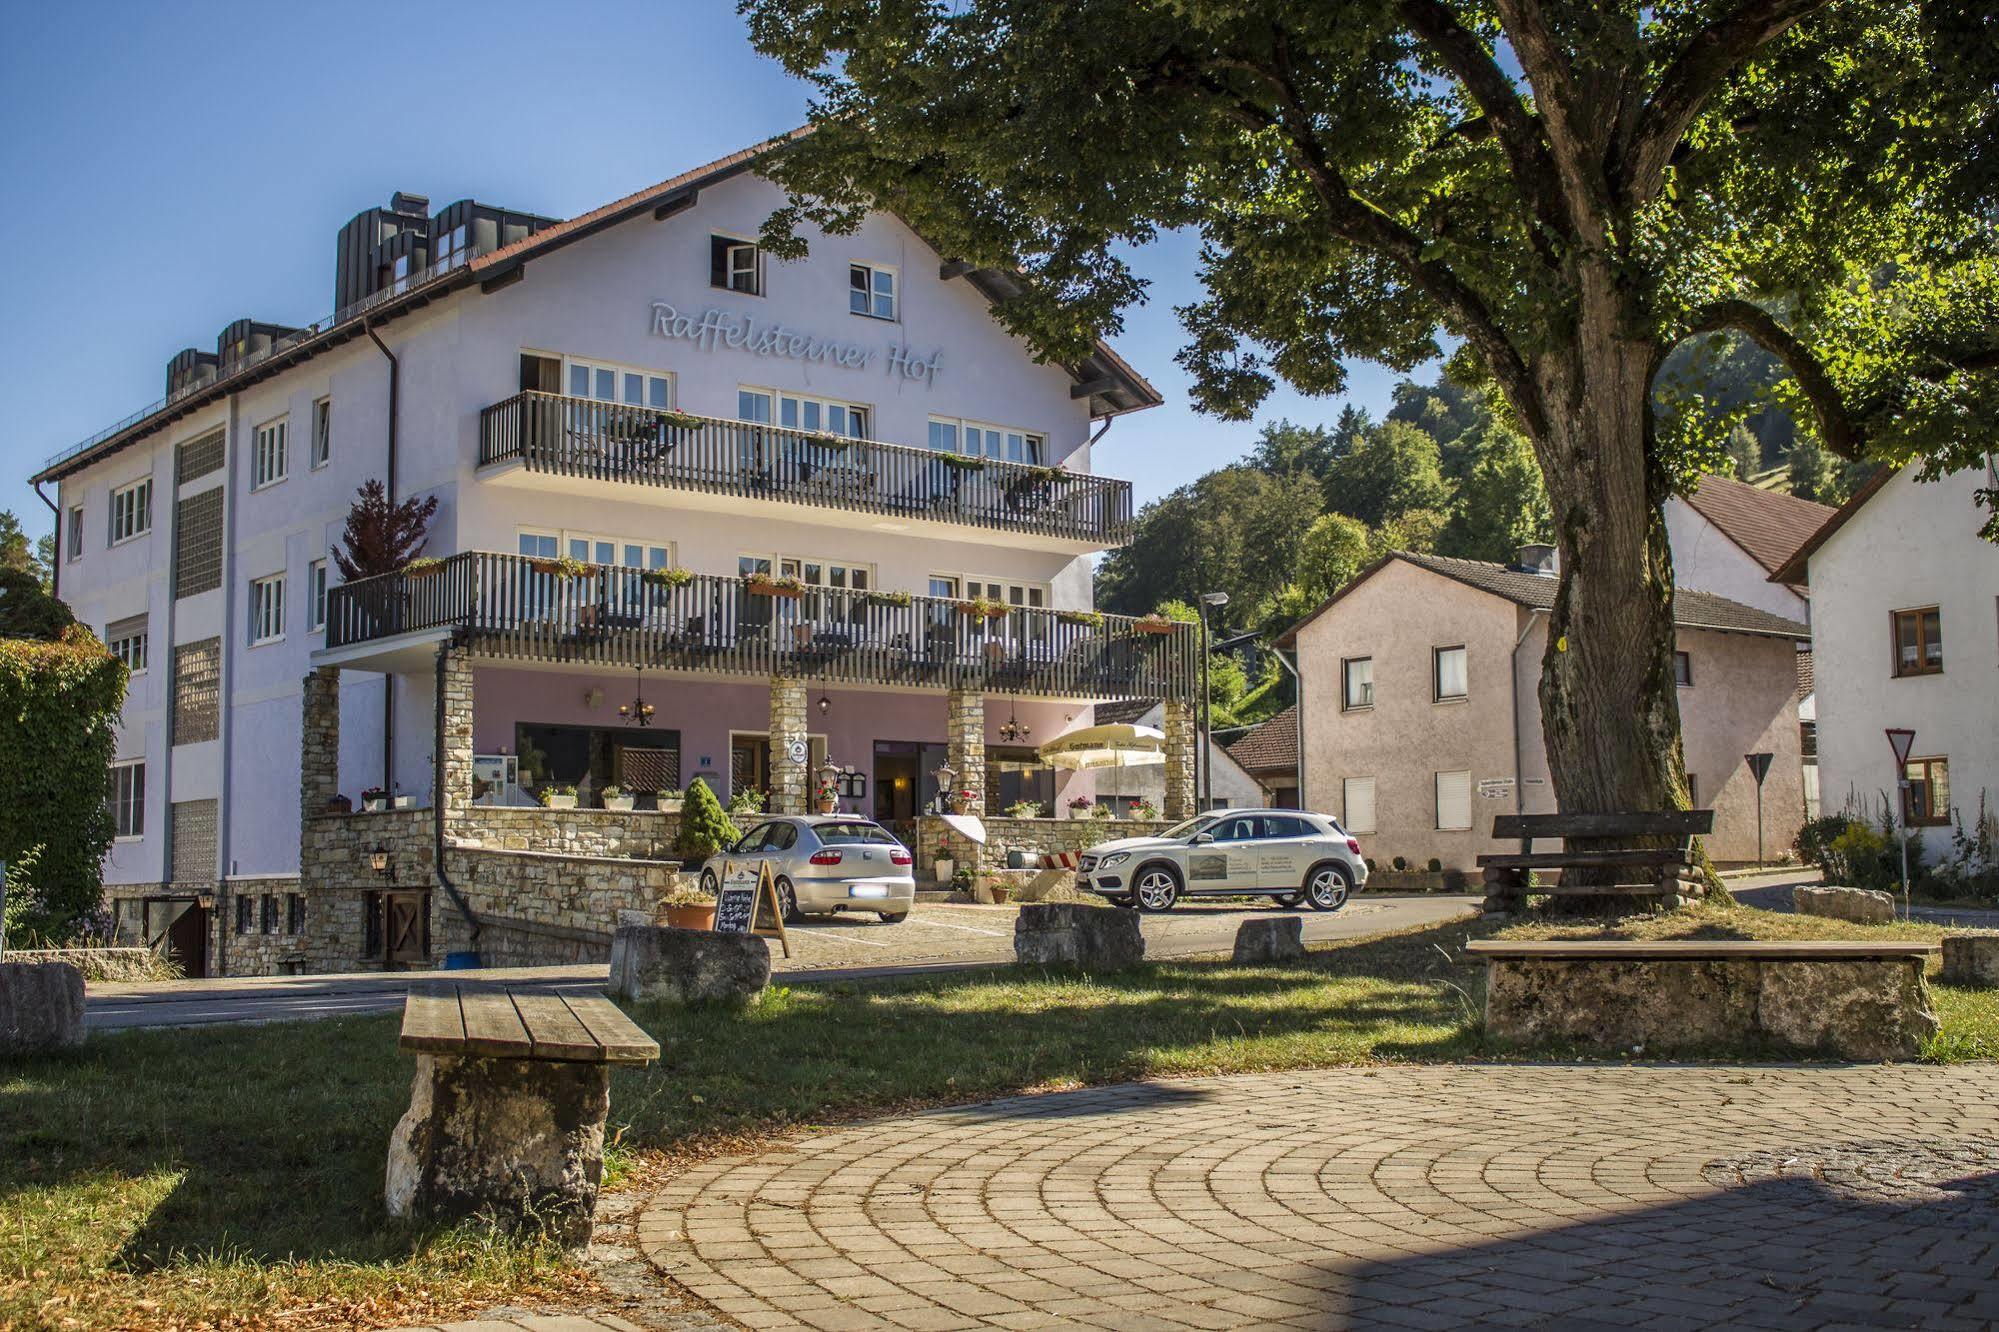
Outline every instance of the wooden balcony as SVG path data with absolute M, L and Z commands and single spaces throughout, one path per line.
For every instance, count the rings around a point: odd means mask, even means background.
M 1092 613 L 1016 608 L 890 593 L 805 588 L 738 578 L 602 566 L 569 567 L 516 555 L 466 551 L 419 573 L 398 572 L 328 590 L 327 649 L 381 643 L 424 631 L 447 630 L 487 657 L 677 671 L 744 678 L 796 675 L 833 683 L 940 690 L 954 687 L 1083 701 L 1131 698 L 1193 698 L 1196 678 L 1193 628 Z
M 1134 512 L 1130 482 L 1045 467 L 718 418 L 710 418 L 536 392 L 524 392 L 481 412 L 479 463 L 482 468 L 516 466 L 532 473 L 881 515 L 891 521 L 936 522 L 1054 538 L 1092 549 L 1120 546 L 1130 539 Z

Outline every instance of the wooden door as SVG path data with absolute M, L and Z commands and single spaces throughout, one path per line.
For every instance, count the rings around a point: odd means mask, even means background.
M 385 959 L 392 964 L 405 964 L 426 961 L 429 954 L 428 932 L 429 894 L 418 892 L 394 892 L 385 895 Z

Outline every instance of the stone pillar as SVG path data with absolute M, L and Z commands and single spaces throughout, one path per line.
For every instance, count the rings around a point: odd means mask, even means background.
M 340 711 L 339 703 L 340 673 L 339 667 L 320 667 L 307 674 L 303 679 L 300 770 L 302 823 L 326 812 L 329 800 L 339 793 Z
M 948 766 L 956 773 L 958 789 L 972 791 L 973 797 L 969 813 L 986 815 L 985 802 L 986 756 L 983 694 L 972 689 L 955 688 L 948 693 L 946 733 Z M 948 809 L 949 793 L 945 794 Z
M 1165 739 L 1164 795 L 1163 814 L 1166 820 L 1176 822 L 1192 816 L 1196 812 L 1195 753 L 1196 740 L 1194 705 L 1189 701 L 1168 698 L 1163 705 L 1163 728 Z
M 770 813 L 801 815 L 808 812 L 807 804 L 809 752 L 806 688 L 803 679 L 774 675 L 770 687 L 769 737 L 771 784 Z M 794 742 L 808 747 L 804 761 L 793 762 L 789 749 Z
M 447 645 L 438 649 L 442 665 L 443 720 L 440 749 L 442 789 L 435 794 L 448 826 L 467 815 L 472 797 L 474 741 L 474 696 L 473 673 L 470 655 L 463 646 Z

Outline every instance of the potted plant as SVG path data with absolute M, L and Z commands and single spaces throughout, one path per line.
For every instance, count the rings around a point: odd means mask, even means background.
M 1079 795 L 1069 800 L 1067 804 L 1072 819 L 1088 818 L 1094 802 L 1088 797 Z
M 412 808 L 414 803 L 413 797 L 403 794 L 398 786 L 390 800 L 390 807 L 397 810 L 404 810 Z
M 381 787 L 371 787 L 363 790 L 361 800 L 364 812 L 382 812 L 388 808 L 388 791 Z
M 1091 609 L 1071 609 L 1056 611 L 1056 619 L 1060 622 L 1095 629 L 1101 629 L 1105 621 L 1104 613 Z
M 1137 816 L 1143 821 L 1157 821 L 1159 817 L 1159 810 L 1150 800 L 1141 800 L 1137 807 Z
M 564 556 L 554 559 L 530 559 L 530 567 L 535 573 L 566 578 L 581 578 L 589 576 L 596 572 L 595 566 L 570 556 Z
M 439 573 L 444 569 L 445 562 L 442 558 L 428 557 L 420 557 L 409 560 L 401 569 L 405 579 L 412 580 L 429 577 Z
M 545 808 L 553 810 L 574 810 L 577 804 L 577 792 L 573 784 L 564 786 L 551 786 L 544 788 L 540 795 L 541 802 Z
M 607 784 L 601 790 L 602 807 L 608 811 L 630 811 L 634 805 L 634 797 L 615 784 Z
M 1012 890 L 1012 885 L 996 878 L 988 881 L 986 888 L 994 904 L 1004 904 L 1009 901 Z
M 815 801 L 818 813 L 822 815 L 830 815 L 838 812 L 839 788 L 839 773 L 828 770 L 822 772 L 817 776 L 815 788 Z
M 660 813 L 681 813 L 685 799 L 679 790 L 663 789 L 655 793 L 656 807 Z
M 1040 803 L 1029 800 L 1021 800 L 1007 807 L 1006 814 L 1009 818 L 1022 819 L 1042 818 L 1043 808 Z
M 328 797 L 326 804 L 326 813 L 344 815 L 353 813 L 353 802 L 347 795 L 336 793 Z
M 706 418 L 690 413 L 669 410 L 657 412 L 654 417 L 662 424 L 670 429 L 685 430 L 700 429 L 706 422 Z
M 664 909 L 665 922 L 670 928 L 700 930 L 713 930 L 717 898 L 693 886 L 677 885 L 662 896 L 661 905 Z
M 1131 622 L 1131 627 L 1135 632 L 1157 635 L 1168 635 L 1175 632 L 1180 622 L 1162 614 L 1155 612 L 1135 619 Z
M 1116 817 L 1116 810 L 1110 803 L 1098 803 L 1089 810 L 1089 818 L 1101 821 L 1108 821 Z
M 955 609 L 963 616 L 974 619 L 996 620 L 1004 617 L 1010 613 L 1011 607 L 1005 602 L 981 596 L 968 599 L 959 600 L 953 603 Z
M 977 793 L 970 789 L 957 789 L 949 792 L 949 803 L 954 814 L 968 815 L 974 812 L 977 801 Z
M 896 590 L 871 590 L 862 594 L 861 600 L 863 604 L 872 606 L 907 607 L 912 604 L 911 594 L 906 591 Z
M 728 812 L 732 814 L 755 814 L 764 812 L 766 804 L 764 792 L 753 788 L 745 788 L 734 793 L 728 805 Z
M 773 575 L 765 573 L 753 573 L 746 578 L 746 589 L 750 594 L 792 599 L 796 599 L 804 593 L 805 585 L 801 579 L 792 575 Z
M 670 590 L 684 586 L 691 582 L 695 576 L 692 571 L 677 566 L 657 569 L 647 569 L 641 575 L 641 580 L 644 584 Z
M 945 466 L 967 472 L 982 472 L 986 465 L 983 458 L 963 454 L 939 452 L 935 455 L 938 461 Z
M 705 781 L 695 780 L 687 788 L 677 845 L 686 866 L 697 870 L 702 862 L 735 844 L 738 838 L 737 830 L 725 812 L 711 787 Z

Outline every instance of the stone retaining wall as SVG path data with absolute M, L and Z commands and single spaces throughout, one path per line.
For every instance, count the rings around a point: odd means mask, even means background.
M 1076 820 L 996 818 L 982 819 L 987 839 L 982 848 L 948 825 L 941 816 L 926 816 L 918 819 L 915 854 L 919 884 L 933 879 L 937 859 L 951 859 L 957 868 L 976 872 L 1004 870 L 1008 851 L 1044 852 L 1078 852 L 1114 839 L 1155 835 L 1173 825 L 1163 821 L 1082 819 Z
M 657 918 L 663 896 L 684 881 L 679 862 L 452 847 L 446 851 L 446 870 L 483 926 L 477 944 L 472 943 L 468 924 L 443 892 L 433 896 L 433 954 L 476 947 L 485 966 L 514 966 L 606 961 L 621 911 L 635 911 Z

